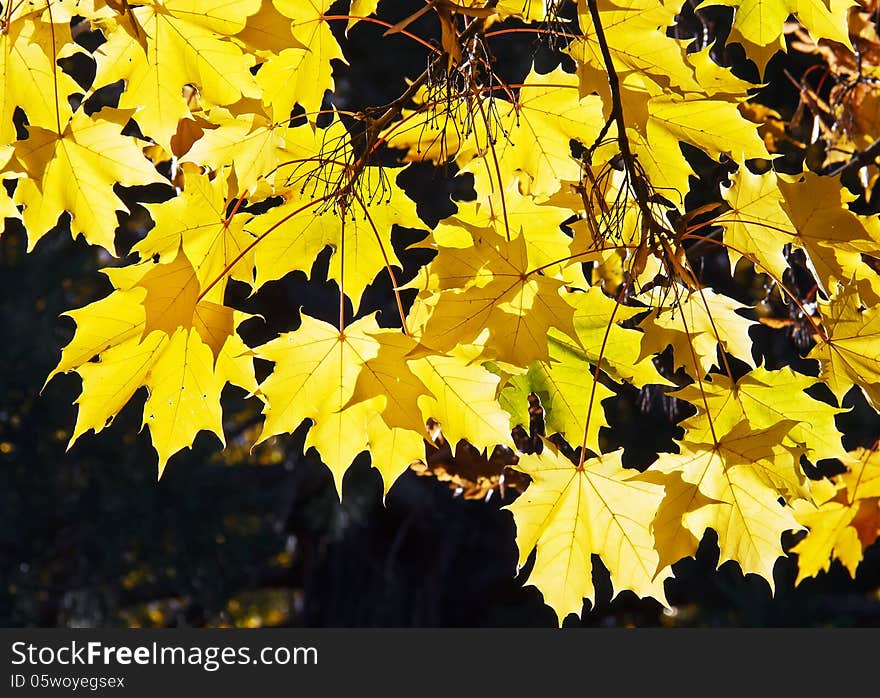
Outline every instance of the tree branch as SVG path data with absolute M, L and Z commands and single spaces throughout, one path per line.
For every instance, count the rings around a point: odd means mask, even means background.
M 852 170 L 857 170 L 864 166 L 871 164 L 880 154 L 880 137 L 863 151 L 855 153 L 851 159 L 829 173 L 830 176 L 838 176 Z
M 612 105 L 610 118 L 617 124 L 617 140 L 626 171 L 627 177 L 646 225 L 654 232 L 659 232 L 659 226 L 654 218 L 649 205 L 650 194 L 646 180 L 637 173 L 635 162 L 635 157 L 632 152 L 626 130 L 626 123 L 624 117 L 619 81 L 601 21 L 596 0 L 587 0 L 587 3 L 604 63 L 611 94 Z

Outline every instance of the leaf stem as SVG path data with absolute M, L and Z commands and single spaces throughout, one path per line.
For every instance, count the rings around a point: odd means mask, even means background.
M 354 20 L 367 22 L 379 25 L 388 28 L 393 27 L 390 23 L 380 19 L 372 17 L 357 16 L 349 15 L 325 15 L 321 18 L 326 21 L 341 21 Z M 439 54 L 441 50 L 417 35 L 403 29 L 394 32 L 405 36 L 415 41 L 435 53 Z
M 340 206 L 341 233 L 340 234 L 340 262 L 339 285 L 339 314 L 338 325 L 340 337 L 344 337 L 345 325 L 345 289 L 344 282 L 345 260 L 345 229 L 347 210 L 344 200 Z
M 380 235 L 367 206 L 358 192 L 354 192 L 355 198 L 363 209 L 366 218 L 375 236 L 384 260 L 385 266 L 390 278 L 395 299 L 401 322 L 404 335 L 409 336 L 406 319 L 406 314 L 404 311 L 398 288 L 398 283 L 393 268 L 391 264 Z
M 616 315 L 629 286 L 631 279 L 630 273 L 621 285 L 615 300 L 615 305 L 606 325 L 602 341 L 595 366 L 588 404 L 583 436 L 577 469 L 583 470 L 589 436 L 589 430 L 597 386 L 599 382 L 599 375 L 605 350 Z
M 693 345 L 693 335 L 688 326 L 679 292 L 678 284 L 673 281 L 671 287 L 675 296 L 675 302 L 680 311 L 680 315 L 682 326 L 687 337 L 687 343 L 693 363 L 694 371 L 694 376 L 698 385 L 714 445 L 717 449 L 720 445 L 715 429 L 714 422 L 709 408 L 708 399 L 703 384 L 703 373 Z M 733 378 L 732 374 L 728 374 L 732 382 Z
M 497 155 L 489 121 L 482 99 L 477 99 L 476 101 L 486 129 L 486 134 L 487 144 L 492 156 L 498 187 L 498 191 L 501 203 L 502 211 L 502 215 L 505 231 L 506 240 L 509 244 L 511 238 L 506 200 L 501 174 L 499 161 Z M 492 178 L 490 177 L 490 183 Z

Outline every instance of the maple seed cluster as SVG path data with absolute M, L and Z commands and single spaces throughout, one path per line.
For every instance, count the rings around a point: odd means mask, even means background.
M 675 37 L 681 0 L 435 0 L 413 9 L 440 22 L 440 45 L 412 34 L 416 22 L 386 22 L 379 0 L 351 0 L 348 15 L 330 16 L 331 0 L 47 0 L 4 3 L 0 31 L 3 89 L 0 110 L 0 215 L 23 222 L 31 249 L 59 224 L 112 254 L 136 259 L 104 269 L 114 291 L 69 315 L 77 328 L 52 374 L 75 371 L 83 382 L 71 444 L 88 431 L 99 432 L 145 386 L 144 418 L 160 468 L 204 430 L 224 441 L 222 392 L 229 383 L 262 403 L 263 423 L 256 444 L 309 423 L 306 445 L 317 450 L 341 491 L 342 476 L 357 455 L 366 450 L 388 489 L 410 464 L 426 461 L 440 442 L 486 450 L 514 446 L 511 429 L 527 430 L 539 411 L 549 439 L 535 438 L 513 465 L 527 487 L 511 506 L 521 566 L 534 559 L 529 578 L 561 620 L 594 599 L 592 555 L 607 567 L 614 588 L 667 603 L 663 586 L 678 560 L 694 555 L 707 530 L 717 533 L 719 565 L 729 560 L 771 584 L 785 532 L 798 532 L 799 583 L 839 559 L 852 574 L 880 530 L 880 458 L 875 450 L 846 451 L 834 419 L 846 392 L 859 389 L 872 407 L 880 407 L 879 227 L 877 219 L 856 214 L 838 175 L 777 172 L 746 82 L 712 60 L 711 47 Z M 762 273 L 808 328 L 808 358 L 818 363 L 818 378 L 756 363 L 749 331 L 756 324 L 738 301 L 703 285 L 687 249 L 696 241 Z M 867 10 L 855 2 L 809 3 L 790 0 L 714 0 L 734 9 L 730 41 L 740 43 L 761 74 L 772 54 L 785 49 L 784 26 L 794 12 L 801 41 L 833 42 L 837 53 L 854 50 L 848 27 L 870 27 Z M 403 85 L 399 100 L 354 115 L 335 112 L 333 62 L 345 61 L 343 26 L 419 42 L 427 68 Z M 317 255 L 330 247 L 328 278 L 339 288 L 339 323 L 303 316 L 299 327 L 256 347 L 245 343 L 238 328 L 250 316 L 226 303 L 230 280 L 257 290 L 296 271 L 309 275 Z M 608 450 L 606 409 L 628 389 L 650 386 L 691 405 L 680 439 L 643 472 L 623 466 L 622 450 Z M 453 165 L 473 179 L 476 196 L 430 230 L 398 182 L 399 173 L 412 162 Z M 514 20 L 573 60 L 576 72 L 531 70 L 521 83 L 505 85 L 493 70 L 490 51 Z M 174 184 L 174 197 L 145 205 L 154 225 L 130 250 L 116 250 L 116 213 L 128 210 L 114 188 Z M 692 169 L 682 143 L 731 168 L 720 200 L 686 211 Z M 359 309 L 366 287 L 383 276 L 391 280 L 400 328 L 380 327 L 374 312 L 345 323 L 344 303 Z M 416 247 L 434 254 L 406 283 L 390 236 L 395 226 L 426 231 Z M 796 251 L 815 279 L 817 302 L 808 308 L 784 278 Z M 835 478 L 808 479 L 802 463 L 837 458 L 847 470 Z M 87 85 L 80 85 L 67 70 L 76 56 L 94 66 Z M 399 167 L 378 167 L 379 153 L 397 152 Z M 271 362 L 271 373 L 258 383 L 254 359 Z M 816 399 L 815 384 L 825 383 L 837 402 Z M 402 303 L 403 288 L 417 291 L 412 304 Z

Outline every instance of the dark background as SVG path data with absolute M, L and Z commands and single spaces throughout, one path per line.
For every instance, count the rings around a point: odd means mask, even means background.
M 4 339 L 0 344 L 0 626 L 261 626 L 553 626 L 557 621 L 536 590 L 517 576 L 512 516 L 502 509 L 515 495 L 480 501 L 457 498 L 445 483 L 407 471 L 398 479 L 383 506 L 381 481 L 363 454 L 345 476 L 343 501 L 337 499 L 330 474 L 313 452 L 302 454 L 304 430 L 250 452 L 261 406 L 232 387 L 225 392 L 228 450 L 222 454 L 214 437 L 199 435 L 193 449 L 173 457 L 159 482 L 147 432 L 139 433 L 143 390 L 100 436 L 84 435 L 68 453 L 65 449 L 75 420 L 76 375 L 56 377 L 39 393 L 75 326 L 60 314 L 104 296 L 111 288 L 97 269 L 119 262 L 80 241 L 71 241 L 63 222 L 28 255 L 22 226 L 9 220 L 0 242 L 0 303 Z M 854 582 L 837 562 L 830 572 L 794 588 L 795 566 L 789 557 L 777 562 L 775 598 L 764 580 L 742 574 L 732 562 L 715 571 L 718 550 L 709 534 L 695 559 L 679 561 L 667 589 L 674 613 L 625 592 L 612 601 L 607 575 L 596 558 L 598 604 L 566 625 L 639 626 L 666 625 L 880 625 L 880 552 L 870 548 Z M 343 38 L 344 21 L 333 23 L 351 65 L 337 65 L 336 107 L 350 110 L 390 102 L 425 65 L 426 50 L 402 36 L 381 37 L 382 28 L 362 23 Z M 316 263 L 310 284 L 301 273 L 268 285 L 248 302 L 241 287 L 231 286 L 228 301 L 248 310 L 260 309 L 272 323 L 251 322 L 245 339 L 260 342 L 299 323 L 294 307 L 333 321 L 336 311 L 336 286 L 321 280 L 326 271 L 326 252 Z M 646 466 L 653 449 L 668 446 L 678 414 L 662 410 L 663 397 L 630 395 L 609 416 L 632 461 Z M 468 197 L 468 179 L 425 166 L 411 166 L 400 180 L 416 200 L 428 225 L 454 211 L 454 200 Z M 522 79 L 533 59 L 544 73 L 561 59 L 525 34 L 494 43 L 500 73 L 511 82 Z M 797 105 L 797 93 L 781 70 L 799 77 L 814 59 L 781 55 L 772 61 L 760 99 L 790 118 Z M 751 305 L 764 298 L 761 278 L 741 267 L 732 277 L 723 253 L 702 259 L 703 280 Z M 757 349 L 771 368 L 787 361 L 815 374 L 815 368 L 797 357 L 808 350 L 789 333 L 759 327 L 753 331 Z M 853 390 L 845 404 L 856 408 L 840 420 L 848 447 L 869 446 L 880 432 L 880 419 Z M 120 217 L 119 241 L 124 252 L 142 234 L 149 218 L 135 200 L 161 200 L 165 192 L 122 192 L 133 212 Z M 719 39 L 717 57 L 757 82 L 755 68 L 743 62 L 740 47 L 721 48 L 731 12 L 717 7 L 707 17 Z M 715 194 L 724 169 L 696 156 L 697 177 L 689 203 Z M 367 295 L 360 312 L 379 310 L 389 326 L 397 315 L 381 278 Z M 395 22 L 421 3 L 383 0 L 382 17 Z M 410 275 L 421 260 L 402 248 L 419 235 L 397 230 L 398 251 Z M 437 21 L 429 15 L 408 28 L 422 37 L 438 37 Z M 686 6 L 678 30 L 683 37 L 694 31 L 693 13 Z M 804 154 L 792 153 L 783 164 L 799 170 Z

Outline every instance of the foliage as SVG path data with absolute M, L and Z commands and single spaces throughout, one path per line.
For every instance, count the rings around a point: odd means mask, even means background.
M 717 63 L 708 6 L 691 13 L 699 31 L 688 37 L 680 4 L 666 1 L 432 0 L 395 24 L 383 19 L 381 3 L 354 0 L 348 12 L 327 0 L 20 1 L 3 8 L 0 212 L 25 226 L 30 248 L 66 228 L 112 255 L 109 296 L 69 313 L 77 327 L 53 374 L 75 371 L 83 381 L 71 446 L 87 431 L 100 432 L 145 387 L 142 423 L 149 431 L 162 475 L 168 460 L 206 430 L 225 442 L 221 395 L 229 384 L 264 404 L 260 443 L 310 423 L 306 441 L 329 467 L 341 494 L 344 473 L 357 455 L 367 450 L 387 490 L 410 464 L 437 471 L 438 453 L 467 454 L 490 470 L 478 492 L 511 486 L 525 490 L 512 506 L 521 565 L 562 620 L 593 597 L 592 560 L 601 559 L 615 587 L 665 603 L 664 584 L 679 559 L 692 556 L 709 529 L 716 531 L 721 556 L 770 583 L 787 534 L 798 531 L 799 582 L 840 559 L 851 573 L 880 531 L 875 447 L 847 452 L 837 425 L 845 394 L 860 390 L 873 408 L 880 406 L 879 320 L 880 225 L 867 206 L 876 175 L 876 123 L 852 116 L 870 108 L 875 62 L 845 60 L 875 41 L 873 9 L 853 3 L 723 2 L 733 8 L 732 34 L 755 64 L 752 82 Z M 347 60 L 332 24 L 367 24 L 424 45 L 427 67 L 391 102 L 348 111 L 335 104 L 333 62 Z M 749 98 L 787 31 L 809 52 L 827 56 L 835 81 L 833 102 L 800 85 L 820 133 L 805 145 L 773 110 Z M 309 274 L 329 246 L 328 276 L 339 290 L 336 323 L 302 314 L 297 326 L 264 343 L 244 341 L 259 317 L 235 302 L 238 285 L 254 294 L 292 273 Z M 607 415 L 630 390 L 664 397 L 680 417 L 681 436 L 651 463 L 631 463 Z M 475 195 L 434 226 L 403 187 L 407 170 L 425 164 L 471 179 Z M 784 308 L 787 317 L 761 317 L 705 274 L 704 260 L 717 253 L 754 270 L 766 284 L 766 307 Z M 533 67 L 519 82 L 504 78 L 492 46 L 513 31 L 541 36 L 562 62 L 548 73 Z M 753 341 L 761 325 L 795 343 L 807 360 L 774 367 Z M 151 225 L 129 250 L 116 231 L 126 200 L 143 202 Z M 405 276 L 400 232 L 425 231 L 406 251 L 423 251 L 427 263 Z M 410 30 L 429 12 L 439 20 L 439 42 L 433 44 Z M 395 320 L 371 306 L 370 290 L 390 288 Z M 708 161 L 721 173 L 712 187 L 698 187 Z M 814 468 L 829 458 L 846 466 L 841 474 Z

